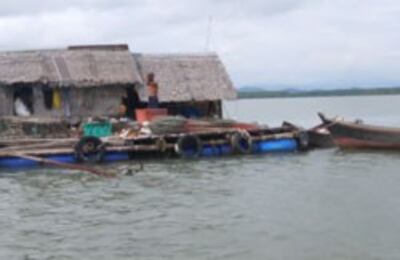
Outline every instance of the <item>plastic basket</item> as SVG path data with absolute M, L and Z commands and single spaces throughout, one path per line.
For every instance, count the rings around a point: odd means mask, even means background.
M 111 123 L 107 122 L 94 122 L 92 123 L 87 123 L 85 124 L 83 129 L 84 131 L 84 136 L 106 137 L 112 135 L 112 127 Z

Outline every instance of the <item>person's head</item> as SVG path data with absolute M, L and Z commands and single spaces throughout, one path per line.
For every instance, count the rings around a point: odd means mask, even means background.
M 153 82 L 155 78 L 155 76 L 153 72 L 150 72 L 147 76 L 147 81 L 149 82 Z

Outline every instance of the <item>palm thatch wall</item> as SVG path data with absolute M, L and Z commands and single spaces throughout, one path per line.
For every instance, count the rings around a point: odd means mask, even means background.
M 59 88 L 69 88 L 71 97 L 71 116 L 80 116 L 111 115 L 117 113 L 121 98 L 126 93 L 125 88 L 142 82 L 140 74 L 127 46 L 79 46 L 56 50 L 44 50 L 0 53 L 0 115 L 13 115 L 13 89 L 20 87 L 32 87 L 34 91 L 34 116 L 49 117 L 58 117 L 65 113 L 61 110 L 49 110 L 45 108 L 42 87 Z
M 121 98 L 127 93 L 125 87 L 117 86 L 104 88 L 93 87 L 81 88 L 76 88 L 70 89 L 71 102 L 70 107 L 71 116 L 76 117 L 110 116 L 118 114 L 118 109 L 121 102 Z M 61 108 L 48 110 L 44 104 L 44 96 L 40 87 L 36 87 L 34 90 L 35 101 L 34 108 L 34 115 L 40 117 L 64 117 L 64 110 Z
M 0 87 L 0 117 L 3 116 L 13 115 L 13 98 L 11 90 L 9 87 Z

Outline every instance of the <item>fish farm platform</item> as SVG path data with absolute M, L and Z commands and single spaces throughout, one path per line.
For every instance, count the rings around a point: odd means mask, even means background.
M 131 138 L 110 137 L 102 138 L 87 136 L 80 138 L 56 139 L 31 139 L 15 141 L 0 141 L 0 168 L 27 168 L 41 166 L 43 162 L 32 160 L 29 155 L 62 163 L 101 163 L 145 159 L 176 158 L 191 159 L 217 157 L 242 154 L 265 154 L 272 153 L 293 152 L 306 149 L 308 144 L 306 132 L 280 127 L 282 128 L 266 128 L 247 130 L 200 131 L 189 133 L 170 134 L 160 135 L 148 135 Z

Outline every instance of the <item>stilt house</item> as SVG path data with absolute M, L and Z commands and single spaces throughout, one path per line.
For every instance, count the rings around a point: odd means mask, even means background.
M 65 49 L 6 52 L 0 53 L 0 116 L 12 116 L 17 114 L 15 104 L 17 99 L 22 100 L 33 117 L 51 117 L 55 118 L 68 117 L 112 116 L 117 114 L 122 99 L 132 88 L 138 96 L 137 108 L 145 107 L 147 102 L 147 95 L 145 78 L 148 73 L 153 72 L 159 85 L 159 97 L 162 107 L 168 108 L 171 114 L 186 114 L 189 108 L 194 108 L 200 116 L 222 116 L 221 100 L 233 99 L 237 96 L 231 81 L 222 63 L 216 54 L 194 55 L 157 55 L 131 54 L 127 45 L 97 45 L 93 46 L 71 46 Z

